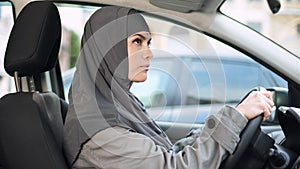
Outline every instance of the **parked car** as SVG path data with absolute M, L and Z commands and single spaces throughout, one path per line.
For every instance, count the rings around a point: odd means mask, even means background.
M 164 57 L 155 57 L 151 62 L 151 68 L 148 74 L 148 79 L 142 83 L 134 83 L 131 90 L 144 104 L 149 110 L 149 114 L 158 121 L 197 124 L 203 124 L 208 114 L 215 113 L 224 104 L 236 106 L 239 102 L 249 91 L 258 86 L 267 87 L 280 87 L 287 88 L 287 83 L 282 78 L 256 62 L 242 55 L 240 56 L 222 56 L 218 57 L 210 56 L 191 57 L 185 56 L 168 58 Z M 223 86 L 216 89 L 215 86 Z
M 0 53 L 6 53 L 6 61 L 10 63 L 6 72 L 15 79 L 16 92 L 2 91 L 7 93 L 0 101 L 0 168 L 67 168 L 64 164 L 65 160 L 62 149 L 62 129 L 65 115 L 68 105 L 64 96 L 71 81 L 67 82 L 66 77 L 72 79 L 73 69 L 68 76 L 66 71 L 69 67 L 73 67 L 80 52 L 80 39 L 85 21 L 95 10 L 107 5 L 129 6 L 141 11 L 150 27 L 153 42 L 151 47 L 155 55 L 159 54 L 168 55 L 163 57 L 154 57 L 147 82 L 132 86 L 132 90 L 143 102 L 152 116 L 173 142 L 186 136 L 192 129 L 202 127 L 204 120 L 208 113 L 213 113 L 225 104 L 234 105 L 256 86 L 263 86 L 272 92 L 275 104 L 272 116 L 267 123 L 261 123 L 258 118 L 249 122 L 241 136 L 241 140 L 235 152 L 226 159 L 221 168 L 255 168 L 259 169 L 296 168 L 300 165 L 299 129 L 300 88 L 300 68 L 299 47 L 300 37 L 299 2 L 295 0 L 283 1 L 281 5 L 278 0 L 258 1 L 238 0 L 196 0 L 192 1 L 184 0 L 141 0 L 137 1 L 131 0 L 126 1 L 112 0 L 81 0 L 71 1 L 59 0 L 52 3 L 58 8 L 60 16 L 54 15 L 47 17 L 43 15 L 37 15 L 28 18 L 29 15 L 19 15 L 24 10 L 44 12 L 43 8 L 27 8 L 33 0 L 11 0 L 0 3 L 0 29 L 1 37 L 8 37 L 11 27 L 7 27 L 9 19 L 22 16 L 26 18 L 22 21 L 15 20 L 14 28 L 18 31 L 13 33 L 8 42 L 1 39 L 1 46 L 8 46 L 4 50 L 2 47 Z M 51 17 L 53 21 L 40 28 L 43 22 L 35 23 L 37 20 L 46 22 Z M 35 39 L 48 32 L 44 38 Z M 59 59 L 58 64 L 54 64 L 58 55 Z M 58 35 L 61 27 L 63 36 Z M 63 87 L 62 74 L 66 85 Z M 36 50 L 46 50 L 42 52 L 33 52 Z M 38 57 L 29 57 L 31 53 Z M 54 59 L 46 59 L 51 55 Z M 1 54 L 1 64 L 4 59 Z M 1 76 L 8 76 L 1 72 Z M 1 35 L 7 32 L 6 36 Z

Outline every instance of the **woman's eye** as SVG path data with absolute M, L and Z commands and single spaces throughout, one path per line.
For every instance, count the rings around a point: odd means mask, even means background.
M 148 41 L 147 43 L 148 47 L 151 47 L 151 41 Z
M 136 39 L 132 42 L 135 43 L 137 45 L 141 45 L 142 43 L 141 39 Z

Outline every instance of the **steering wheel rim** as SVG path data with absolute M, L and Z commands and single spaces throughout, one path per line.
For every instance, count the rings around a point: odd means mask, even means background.
M 254 137 L 257 132 L 258 129 L 260 129 L 260 125 L 264 116 L 260 115 L 255 118 L 250 120 L 242 132 L 240 137 L 240 141 L 237 146 L 234 152 L 225 159 L 221 165 L 220 169 L 234 169 L 234 168 L 240 160 L 240 159 L 245 152 L 249 146 L 251 141 Z
M 258 130 L 260 130 L 260 126 L 263 118 L 263 114 L 262 114 L 258 116 L 248 121 L 248 122 L 244 129 L 241 133 L 240 138 L 240 140 L 234 152 L 231 154 L 222 162 L 220 167 L 218 168 L 221 169 L 234 169 L 240 160 L 243 154 L 245 153 L 251 142 L 251 140 L 253 140 Z M 259 91 L 266 90 L 265 88 L 261 87 L 256 87 L 247 94 L 240 102 L 240 103 L 253 91 Z

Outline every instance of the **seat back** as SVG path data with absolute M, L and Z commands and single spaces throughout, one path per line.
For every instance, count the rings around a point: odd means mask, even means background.
M 64 169 L 68 168 L 63 152 L 62 146 L 63 138 L 63 122 L 61 108 L 61 99 L 55 94 L 51 92 L 43 92 L 35 90 L 34 78 L 40 74 L 51 69 L 56 65 L 61 38 L 61 28 L 60 17 L 56 6 L 51 1 L 37 1 L 28 3 L 20 13 L 14 25 L 10 35 L 5 55 L 4 65 L 6 72 L 10 75 L 15 77 L 17 92 L 6 95 L 0 99 L 0 168 L 9 169 Z M 20 78 L 25 76 L 29 78 L 29 91 L 23 91 Z

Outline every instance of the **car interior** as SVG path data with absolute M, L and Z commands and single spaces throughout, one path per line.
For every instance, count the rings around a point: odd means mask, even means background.
M 66 169 L 71 167 L 67 165 L 63 150 L 63 126 L 68 109 L 60 65 L 58 57 L 62 38 L 62 28 L 60 14 L 55 3 L 51 1 L 32 1 L 25 5 L 17 16 L 9 36 L 4 59 L 5 71 L 14 79 L 16 92 L 8 93 L 0 99 L 0 169 Z M 245 39 L 234 40 L 227 37 L 234 36 L 230 33 L 226 34 L 228 30 L 225 26 L 223 34 L 215 29 L 219 26 L 223 26 L 218 17 L 209 15 L 214 11 L 225 1 L 220 0 L 206 1 L 197 5 L 186 3 L 180 0 L 173 1 L 167 0 L 150 0 L 153 9 L 171 10 L 175 15 L 182 14 L 183 19 L 187 13 L 194 11 L 203 12 L 202 17 L 215 17 L 216 22 L 210 27 L 202 23 L 198 23 L 208 31 L 203 33 L 221 40 L 229 38 L 225 43 L 236 47 L 278 74 L 288 82 L 287 88 L 274 87 L 264 88 L 258 86 L 245 94 L 245 98 L 252 90 L 268 90 L 272 92 L 274 102 L 273 113 L 266 122 L 262 123 L 262 115 L 248 122 L 241 135 L 241 140 L 234 153 L 228 156 L 221 165 L 220 169 L 236 169 L 240 168 L 247 169 L 297 169 L 300 165 L 300 140 L 299 136 L 300 118 L 300 91 L 299 74 L 290 72 L 289 65 L 275 64 L 283 58 L 274 59 L 276 56 L 290 53 L 277 47 L 277 51 L 268 53 L 273 54 L 274 58 L 260 58 L 255 56 L 258 52 L 254 50 L 245 51 L 242 45 L 238 48 L 237 44 L 243 44 Z M 192 130 L 203 126 L 203 124 L 193 124 L 160 121 L 156 122 L 168 135 L 173 142 L 183 137 Z M 267 0 L 268 4 L 272 13 L 277 13 L 280 8 L 280 2 L 276 0 Z M 102 3 L 106 5 L 121 5 L 109 0 Z M 265 39 L 260 40 L 273 48 L 274 44 Z M 299 63 L 299 58 L 289 62 L 291 65 Z M 125 6 L 130 6 L 133 1 L 127 1 Z M 188 25 L 186 21 L 180 21 L 181 25 Z M 243 30 L 245 34 L 250 33 L 248 29 Z M 139 3 L 141 9 L 148 10 Z M 27 43 L 24 39 L 29 40 L 33 43 Z M 98 4 L 93 1 L 90 5 Z M 170 20 L 175 18 L 165 17 Z M 253 46 L 259 45 L 254 42 Z M 225 19 L 229 23 L 233 22 Z

